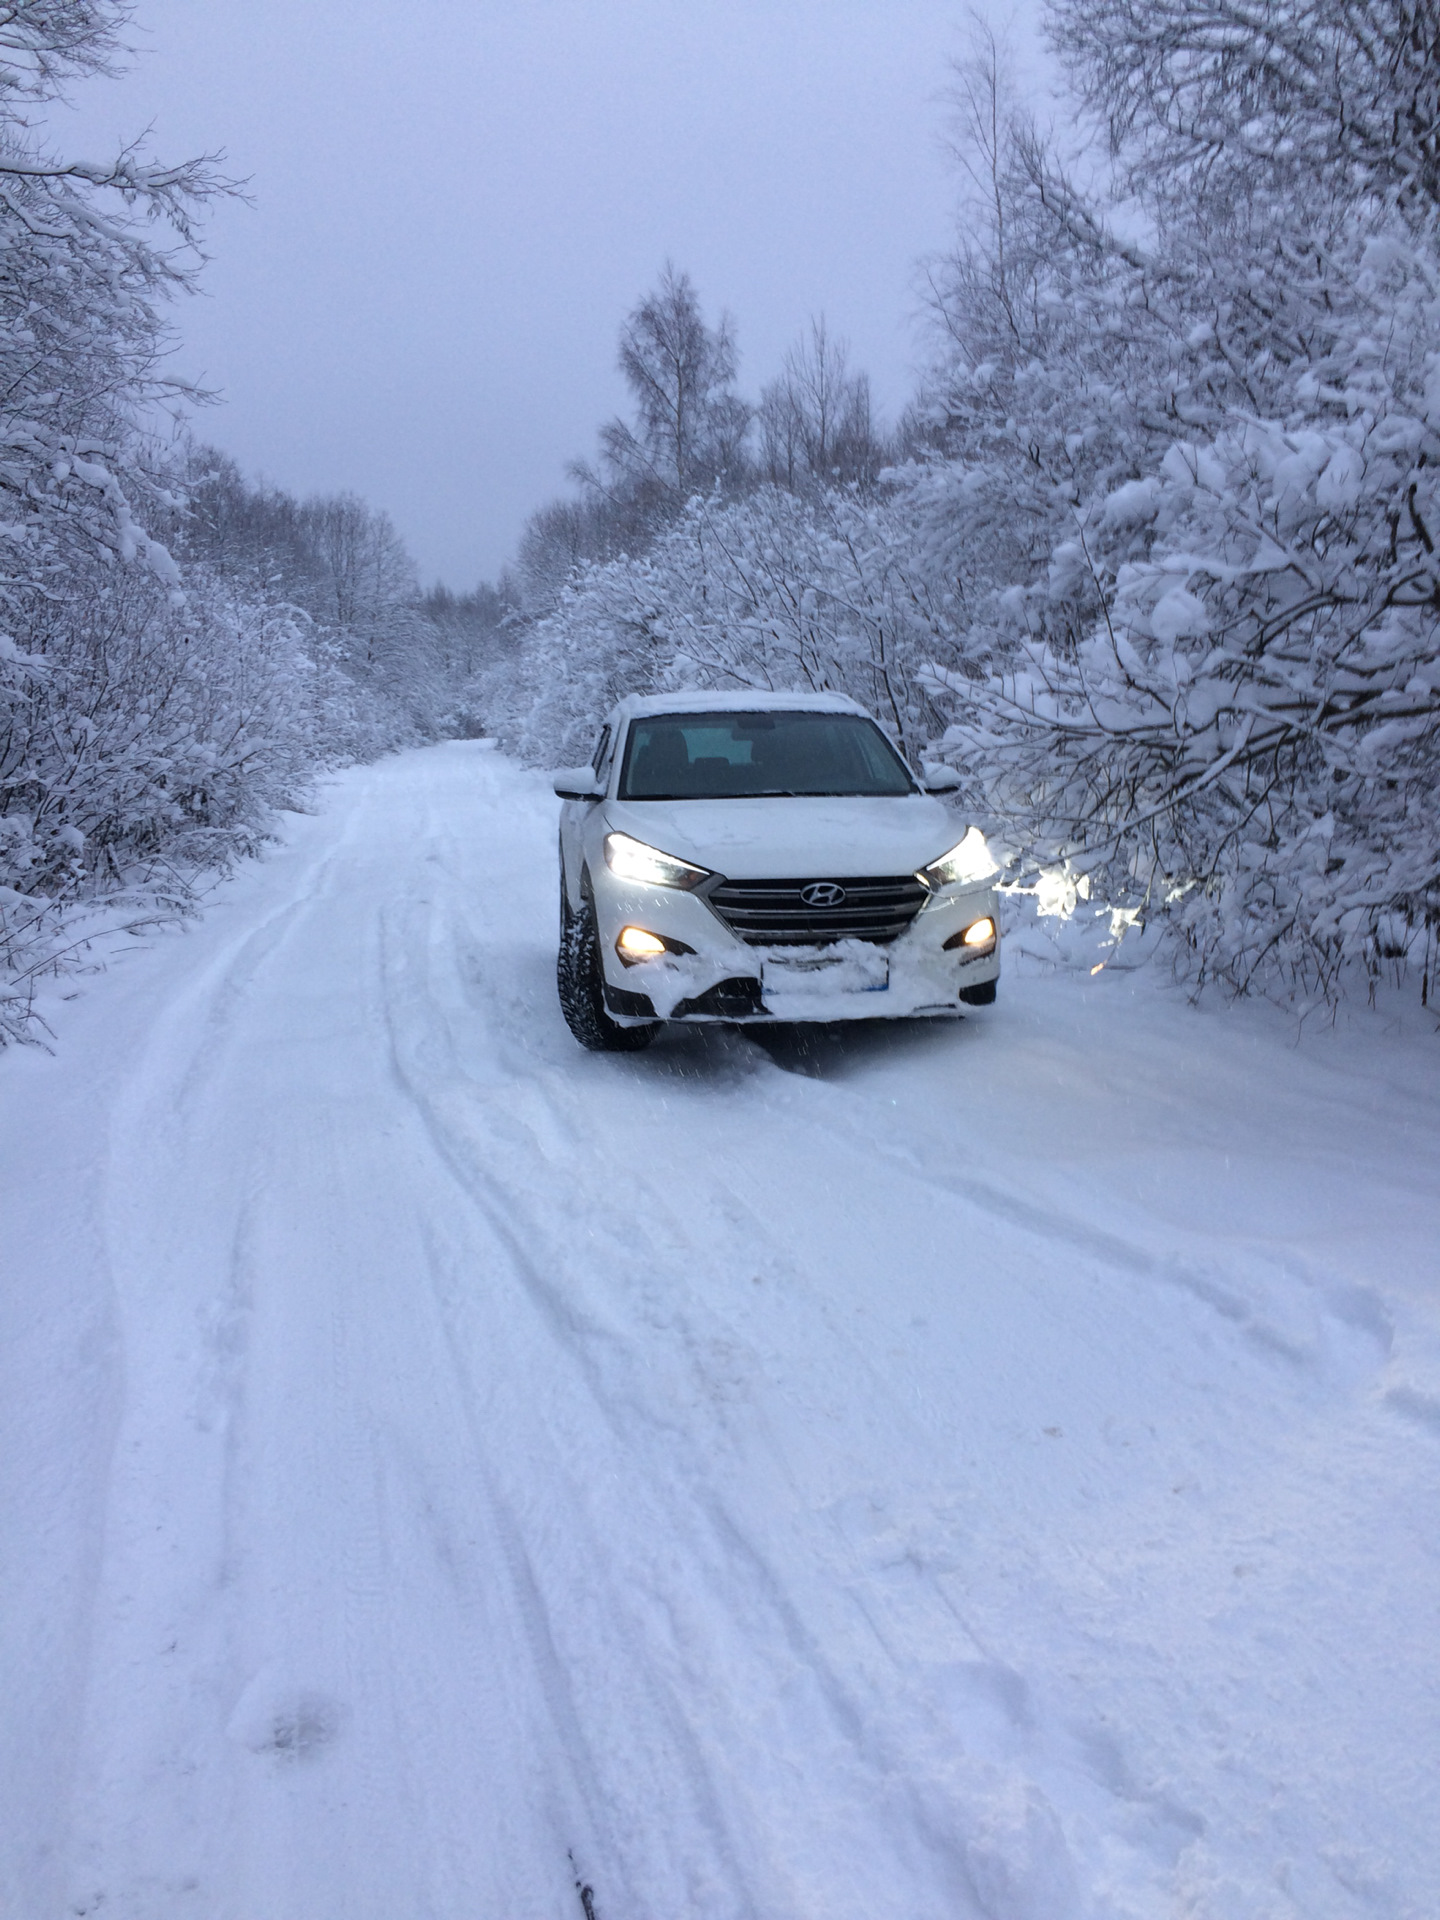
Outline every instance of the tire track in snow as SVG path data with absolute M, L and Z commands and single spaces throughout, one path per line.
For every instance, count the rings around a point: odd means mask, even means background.
M 472 1238 L 496 1240 L 532 1307 L 538 1306 L 549 1335 L 549 1359 L 575 1351 L 575 1318 L 503 1201 L 504 1189 L 479 1173 L 474 1157 L 456 1153 L 454 1137 L 439 1125 L 426 1091 L 427 1074 L 415 1072 L 405 1041 L 421 1049 L 436 1030 L 431 1022 L 407 1037 L 396 1010 L 433 1003 L 427 980 L 414 976 L 414 958 L 430 951 L 428 915 L 411 938 L 399 935 L 392 916 L 385 929 L 384 970 L 391 1071 L 422 1116 L 467 1199 L 478 1208 L 484 1231 Z M 663 1735 L 673 1756 L 686 1759 L 680 1774 L 690 1782 L 689 1819 L 677 1804 L 674 1768 L 652 1768 L 653 1785 L 666 1802 L 661 1817 L 652 1805 L 641 1822 L 640 1843 L 650 1845 L 676 1823 L 691 1834 L 710 1831 L 718 1856 L 708 1875 L 715 1888 L 702 1910 L 747 1914 L 764 1909 L 745 1894 L 746 1866 L 727 1835 L 689 1722 L 676 1714 L 668 1697 L 645 1682 L 646 1650 L 631 1643 L 627 1663 L 647 1691 L 651 1741 Z M 617 1812 L 613 1754 L 608 1802 L 596 1802 L 604 1734 L 581 1734 L 567 1664 L 558 1658 L 553 1640 L 554 1606 L 545 1604 L 523 1524 L 491 1474 L 486 1474 L 488 1497 L 505 1545 L 505 1557 L 527 1626 L 535 1668 L 544 1681 L 556 1725 L 568 1730 L 569 1767 L 592 1809 L 589 1832 L 603 1831 L 605 1813 L 613 1821 Z M 485 1386 L 460 1362 L 454 1308 L 458 1287 L 446 1287 L 442 1307 L 457 1375 L 473 1404 L 496 1399 L 495 1385 Z M 607 1880 L 634 1914 L 667 1911 L 665 1900 L 638 1887 L 627 1895 L 621 1862 Z M 599 1582 L 606 1567 L 605 1542 L 591 1530 L 580 1557 Z M 574 1469 L 551 1448 L 547 1483 L 562 1498 Z M 607 1614 L 610 1636 L 622 1638 L 627 1609 L 613 1587 Z M 545 1437 L 532 1428 L 524 1445 L 529 1474 L 536 1471 L 534 1453 Z M 567 1531 L 585 1536 L 585 1516 L 577 1506 L 567 1515 Z M 614 1850 L 591 1838 L 590 1857 L 598 1860 Z M 684 1903 L 694 1888 L 680 1885 L 675 1896 Z M 512 1430 L 507 1439 L 514 1448 L 520 1437 Z M 580 1756 L 597 1756 L 588 1770 Z
M 549 1365 L 565 1362 L 623 1461 L 628 1428 L 593 1361 L 589 1343 L 610 1333 L 599 1320 L 579 1318 L 559 1278 L 567 1264 L 540 1209 L 520 1197 L 540 1192 L 553 1164 L 546 1157 L 515 1165 L 513 1129 L 504 1140 L 491 1133 L 488 1153 L 477 1149 L 473 1128 L 457 1127 L 431 1093 L 435 1062 L 418 1072 L 413 1060 L 437 1030 L 436 1015 L 408 1034 L 398 1014 L 419 1004 L 434 1009 L 433 978 L 417 986 L 402 957 L 413 949 L 402 941 L 392 959 L 388 997 L 393 1068 L 423 1117 L 441 1155 L 504 1249 L 549 1338 Z M 669 1695 L 640 1680 L 647 1704 L 641 1747 L 663 1746 L 683 1760 L 689 1809 L 675 1805 L 676 1780 L 657 1765 L 649 1769 L 654 1786 L 665 1794 L 665 1810 L 634 1837 L 641 1850 L 651 1852 L 673 1825 L 685 1831 L 693 1855 L 697 1831 L 710 1833 L 715 1851 L 699 1911 L 759 1915 L 769 1910 L 764 1897 L 750 1889 L 745 1848 L 728 1829 L 693 1723 Z M 592 1756 L 586 1781 L 595 1859 L 612 1858 L 612 1880 L 629 1911 L 639 1914 L 672 1910 L 652 1879 L 668 1879 L 675 1863 L 652 1861 L 651 1886 L 599 1836 L 617 1811 L 616 1755 L 610 1755 L 609 1778 L 600 1760 L 606 1742 L 583 1734 L 576 1714 L 573 1679 L 556 1653 L 552 1632 L 555 1610 L 544 1594 L 515 1511 L 492 1485 L 491 1498 L 506 1527 L 514 1576 L 530 1597 L 529 1613 L 543 1641 L 539 1657 L 559 1718 L 571 1724 L 575 1746 Z M 566 1528 L 584 1539 L 580 1559 L 610 1589 L 605 1621 L 613 1655 L 617 1638 L 634 1675 L 646 1676 L 654 1656 L 606 1568 L 614 1546 L 586 1522 L 582 1504 L 574 1504 Z M 693 1516 L 671 1498 L 647 1522 L 657 1536 L 693 1531 Z M 615 1243 L 647 1202 L 659 1203 L 657 1190 L 640 1190 L 623 1212 L 606 1206 Z M 574 1465 L 552 1452 L 547 1482 L 560 1492 L 573 1480 Z M 694 1859 L 684 1865 L 673 1898 L 695 1900 Z M 486 1168 L 488 1159 L 506 1163 L 508 1178 L 498 1180 Z M 631 1489 L 636 1503 L 653 1502 L 654 1487 Z M 686 1565 L 701 1565 L 706 1554 L 691 1552 Z M 596 1209 L 593 1193 L 583 1211 L 593 1219 Z M 590 1434 L 588 1451 L 592 1465 L 597 1435 Z M 550 1119 L 560 1117 L 552 1101 L 546 1103 Z
M 578 1321 L 567 1287 L 566 1260 L 532 1195 L 542 1190 L 549 1163 L 537 1165 L 517 1148 L 514 1126 L 478 1133 L 474 1110 L 467 1124 L 431 1090 L 437 1073 L 453 1072 L 453 1017 L 441 1010 L 421 1035 L 404 1036 L 392 1011 L 392 1051 L 398 1069 L 429 1122 L 438 1147 L 488 1218 L 506 1237 L 517 1272 L 525 1278 L 553 1335 L 579 1360 L 598 1408 L 614 1426 L 617 1405 L 583 1340 L 598 1330 Z M 885 1802 L 887 1830 L 876 1838 L 880 1852 L 895 1849 L 900 1815 L 892 1785 L 895 1761 L 866 1738 L 867 1718 L 812 1631 L 803 1627 L 780 1583 L 706 1484 L 703 1468 L 693 1461 L 676 1481 L 665 1520 L 673 1530 L 680 1521 L 693 1535 L 695 1502 L 708 1519 L 710 1539 L 695 1541 L 684 1562 L 690 1579 L 705 1565 L 726 1570 L 715 1591 L 719 1607 L 734 1613 L 744 1583 L 736 1581 L 736 1565 L 750 1567 L 750 1590 L 739 1603 L 752 1615 L 758 1606 L 770 1619 L 761 1637 L 772 1644 L 781 1664 L 801 1664 L 813 1674 L 834 1731 L 821 1742 L 849 1749 L 869 1779 L 861 1798 Z M 610 1225 L 617 1254 L 626 1246 L 633 1265 L 656 1257 L 652 1221 L 675 1213 L 657 1185 L 630 1171 L 624 1183 L 624 1204 Z M 963 1845 L 940 1843 L 945 1821 L 922 1817 L 917 1803 L 910 1817 L 933 1852 L 943 1857 L 936 1911 L 953 1911 L 957 1898 L 979 1912 Z M 614 1162 L 604 1166 L 605 1195 L 577 1191 L 577 1168 L 569 1168 L 567 1198 L 577 1215 L 591 1222 L 614 1211 Z M 393 1010 L 436 1007 L 437 981 L 397 975 L 387 1000 Z M 413 1064 L 438 1022 L 447 1028 L 446 1044 L 428 1051 L 423 1072 Z M 495 1087 L 486 1083 L 480 1111 L 489 1118 L 499 1111 Z M 1041 1852 L 1055 1852 L 1058 1835 L 1047 1830 Z M 985 1776 L 983 1792 L 993 1798 L 997 1778 L 977 1768 Z M 424 941 L 430 955 L 446 942 Z M 555 1108 L 553 1087 L 546 1081 L 550 1110 Z M 446 1008 L 454 990 L 437 996 Z M 591 1227 L 589 1251 L 593 1259 L 596 1234 Z M 621 1424 L 633 1431 L 633 1415 Z M 536 1244 L 546 1251 L 537 1262 Z
M 1080 1222 L 1016 1173 L 957 1170 L 952 1110 L 918 1043 L 863 1048 L 854 1091 L 783 1076 L 744 1038 L 696 1035 L 626 1064 L 574 1053 L 550 997 L 551 830 L 537 782 L 462 748 L 350 775 L 344 814 L 264 898 L 252 945 L 208 932 L 132 1078 L 108 1181 L 132 1367 L 97 1622 L 85 1782 L 71 1832 L 78 1893 L 129 1919 L 300 1920 L 575 1914 L 577 1870 L 603 1920 L 826 1914 L 826 1920 L 1116 1920 L 1165 1911 L 1332 1920 L 1403 1908 L 1402 1880 L 1361 1868 L 1376 1813 L 1428 1804 L 1422 1779 L 1361 1782 L 1317 1824 L 1325 1777 L 1298 1764 L 1340 1742 L 1374 1758 L 1373 1701 L 1398 1717 L 1432 1671 L 1412 1638 L 1413 1682 L 1389 1693 L 1365 1582 L 1404 1541 L 1375 1492 L 1426 1509 L 1398 1475 L 1409 1426 L 1351 1418 L 1375 1376 L 1385 1321 L 1310 1266 L 1183 1259 L 1211 1299 L 1166 1270 L 1163 1231 L 1124 1190 L 1102 1193 L 1107 1220 Z M 930 1110 L 896 1114 L 868 1096 L 895 1060 Z M 1432 1430 L 1414 1418 L 1414 1457 L 1430 1460 Z
M 1339 1409 L 1343 1396 L 1335 1392 L 1372 1379 L 1389 1335 L 1374 1293 L 1362 1287 L 1336 1297 L 1328 1279 L 1312 1283 L 1323 1295 L 1316 1312 L 1321 1339 L 1306 1322 L 1312 1270 L 1292 1265 L 1277 1274 L 1279 1321 L 1271 1324 L 1251 1300 L 1236 1295 L 1232 1276 L 1208 1273 L 1194 1263 L 1168 1263 L 1140 1241 L 1102 1232 L 1076 1249 L 1088 1263 L 1099 1257 L 1100 1270 L 1127 1273 L 1193 1297 L 1220 1329 L 1234 1328 L 1264 1364 L 1284 1366 L 1292 1400 L 1298 1373 L 1311 1376 L 1306 1395 L 1316 1413 Z M 1136 1844 L 1154 1848 L 1158 1862 L 1169 1871 L 1177 1864 L 1176 1834 L 1183 1852 L 1204 1823 L 1162 1790 L 1138 1784 L 1135 1761 L 1086 1760 L 1105 1746 L 1098 1735 L 1086 1732 L 1078 1750 L 1084 1767 L 1106 1796 L 1135 1810 L 1145 1829 Z M 1015 1207 L 1016 1196 L 980 1181 L 961 1190 L 956 1197 L 975 1203 L 1003 1225 L 1018 1227 L 1040 1244 L 1073 1244 L 1074 1220 L 1057 1209 Z M 1139 1662 L 1155 1659 L 1158 1649 L 1138 1646 L 1133 1651 Z M 1250 1374 L 1247 1391 L 1253 1399 L 1262 1391 L 1259 1375 Z M 853 1143 L 873 1156 L 877 1142 L 871 1137 Z M 1161 1324 L 1175 1316 L 1154 1297 Z M 1143 1303 L 1126 1300 L 1126 1314 L 1133 1319 Z M 1096 1654 L 1104 1654 L 1104 1642 L 1097 1637 Z M 642 1070 L 653 1071 L 654 1055 Z
M 276 961 L 324 925 L 334 905 L 334 860 L 306 866 L 293 893 L 262 927 L 228 946 L 159 1024 L 135 1075 L 136 1096 L 122 1112 L 113 1167 L 113 1250 L 122 1271 L 132 1368 L 110 1517 L 111 1550 L 97 1605 L 96 1698 L 83 1744 L 89 1757 L 76 1823 L 82 1887 L 106 1891 L 107 1910 L 149 1917 L 158 1906 L 244 1913 L 246 1883 L 268 1916 L 288 1911 L 305 1851 L 295 1827 L 297 1799 L 333 1824 L 380 1835 L 395 1821 L 397 1775 L 375 1759 L 375 1745 L 344 1729 L 344 1674 L 366 1672 L 372 1707 L 385 1675 L 355 1650 L 385 1635 L 373 1570 L 387 1563 L 380 1521 L 384 1503 L 373 1447 L 345 1411 L 357 1391 L 344 1350 L 355 1329 L 338 1294 L 332 1298 L 327 1380 L 324 1294 L 303 1294 L 301 1320 L 271 1292 L 261 1314 L 320 1334 L 304 1424 L 288 1428 L 300 1451 L 283 1461 L 284 1435 L 256 1433 L 262 1415 L 277 1411 L 273 1392 L 256 1398 L 256 1420 L 197 1444 L 187 1404 L 176 1403 L 174 1386 L 192 1372 L 199 1310 L 236 1289 L 254 1183 L 267 1190 L 277 1170 L 260 1173 L 269 1125 L 261 1086 L 239 1106 L 235 1070 L 253 1037 L 274 1046 L 268 1025 L 289 985 Z M 330 1473 L 346 1517 L 325 1568 L 310 1564 L 340 1604 L 339 1707 L 306 1682 L 306 1656 L 285 1658 L 295 1605 L 271 1598 L 262 1557 L 294 1555 L 275 1528 L 276 1508 Z M 152 1673 L 173 1617 L 199 1622 L 179 1652 L 180 1692 L 115 1720 L 104 1697 L 120 1672 Z M 323 1124 L 312 1139 L 316 1192 L 337 1183 L 344 1148 L 325 1145 Z M 252 1845 L 244 1875 L 226 1869 L 236 1795 Z M 241 1712 L 235 1748 L 217 1738 L 246 1673 L 263 1684 Z M 384 1900 L 382 1857 L 371 1850 L 360 1913 Z M 261 1643 L 279 1627 L 279 1671 L 267 1680 L 265 1648 L 248 1657 L 242 1644 L 256 1629 Z M 126 1781 L 151 1782 L 158 1813 L 136 1822 Z M 337 1811 L 325 1783 L 335 1764 L 325 1746 L 342 1755 L 349 1811 Z M 216 1181 L 207 1157 L 234 1139 L 242 1157 Z M 276 1240 L 272 1218 L 267 1253 L 275 1272 L 295 1264 Z M 390 1643 L 402 1651 L 414 1628 L 391 1615 Z M 319 1886 L 298 1911 L 328 1911 L 330 1900 Z M 253 1376 L 258 1363 L 253 1344 L 238 1365 Z M 391 1891 L 404 1904 L 418 1889 L 402 1881 Z M 226 1252 L 226 1210 L 240 1219 Z M 363 805 L 346 825 L 362 838 Z M 155 1515 L 166 1534 L 156 1558 Z M 402 1802 L 412 1764 L 399 1772 Z
M 105 1238 L 123 1347 L 124 1405 L 112 1454 L 100 1570 L 93 1599 L 92 1682 L 82 1720 L 72 1873 L 77 1903 L 92 1904 L 105 1893 L 111 1909 L 184 1901 L 199 1888 L 202 1871 L 182 1805 L 207 1794 L 224 1806 L 227 1790 L 215 1781 L 214 1755 L 184 1783 L 176 1771 L 188 1716 L 186 1667 L 212 1668 L 221 1659 L 227 1632 L 223 1592 L 233 1561 L 234 1401 L 238 1388 L 223 1349 L 247 1296 L 248 1195 L 243 1186 L 232 1202 L 236 1221 L 218 1248 L 218 1303 L 177 1301 L 176 1278 L 185 1250 L 164 1195 L 167 1170 L 186 1160 L 186 1132 L 246 1005 L 247 994 L 321 893 L 338 851 L 333 843 L 304 867 L 285 896 L 258 921 L 226 939 L 154 1023 L 116 1101 L 106 1162 L 99 1170 Z M 140 1714 L 130 1705 L 117 1720 L 103 1683 L 126 1669 L 156 1676 Z M 164 1808 L 158 1832 L 123 1816 L 127 1780 L 150 1782 Z M 184 1389 L 183 1410 L 173 1407 L 174 1365 L 198 1334 L 209 1347 Z M 188 1578 L 153 1580 L 157 1561 L 189 1560 Z M 177 1456 L 171 1444 L 179 1410 L 181 1430 L 201 1434 Z M 355 827 L 347 818 L 336 837 L 341 843 Z M 208 1326 L 195 1324 L 202 1306 L 210 1315 Z
M 1041 1241 L 1066 1247 L 1117 1272 L 1185 1290 L 1262 1351 L 1322 1378 L 1368 1379 L 1387 1363 L 1396 1334 L 1391 1316 L 1375 1289 L 1343 1283 L 1313 1270 L 1296 1256 L 1278 1257 L 1265 1248 L 1245 1249 L 1251 1272 L 1244 1277 L 1155 1250 L 1135 1235 L 1124 1236 L 989 1179 L 940 1167 L 910 1144 L 898 1147 L 874 1136 L 864 1099 L 817 1077 L 790 1075 L 799 1080 L 814 1111 L 806 1115 L 852 1147 L 861 1145 L 897 1170 Z M 1268 1316 L 1247 1294 L 1246 1279 L 1272 1309 Z
M 1135 1249 L 1125 1242 L 1114 1242 L 1114 1235 L 1109 1249 L 1113 1252 L 1118 1248 L 1121 1255 L 1121 1265 L 1139 1265 L 1141 1271 L 1151 1271 L 1146 1263 L 1146 1256 L 1139 1256 L 1139 1260 L 1127 1260 L 1127 1256 L 1133 1256 Z M 1038 1225 L 1042 1229 L 1056 1225 L 1055 1219 L 1044 1219 L 1042 1214 L 1037 1222 L 1037 1212 L 1033 1210 L 1020 1210 L 1020 1219 L 1013 1222 L 1027 1229 L 1034 1229 Z M 972 1187 L 967 1198 L 979 1198 L 993 1202 L 995 1195 L 981 1187 L 977 1193 Z M 1181 1832 L 1194 1833 L 1194 1823 L 1188 1815 L 1181 1818 Z M 1012 1196 L 1002 1196 L 1002 1206 L 1008 1206 L 1012 1200 Z M 1069 1221 L 1061 1220 L 1062 1231 L 1069 1231 Z M 1164 1797 L 1156 1797 L 1156 1805 L 1164 1805 Z M 524 1181 L 517 1181 L 512 1187 L 524 1187 Z M 534 1220 L 527 1229 L 534 1232 Z M 1112 1767 L 1112 1778 L 1119 1778 Z M 1046 1236 L 1041 1230 L 1041 1239 Z

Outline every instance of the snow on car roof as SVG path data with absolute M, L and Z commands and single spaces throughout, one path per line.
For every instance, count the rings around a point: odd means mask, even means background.
M 777 692 L 738 689 L 720 692 L 681 692 L 659 695 L 628 695 L 614 708 L 614 719 L 619 720 L 645 715 L 692 713 L 715 711 L 797 711 L 840 712 L 870 717 L 863 706 L 844 695 L 826 692 Z

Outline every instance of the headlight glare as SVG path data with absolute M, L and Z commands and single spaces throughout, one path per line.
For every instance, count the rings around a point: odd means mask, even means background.
M 984 835 L 977 827 L 971 826 L 961 841 L 937 860 L 919 870 L 919 877 L 933 892 L 954 884 L 974 884 L 988 879 L 999 870 L 989 851 Z
M 620 878 L 653 885 L 691 890 L 709 876 L 708 871 L 642 843 L 623 833 L 613 832 L 605 836 L 604 852 L 607 865 Z

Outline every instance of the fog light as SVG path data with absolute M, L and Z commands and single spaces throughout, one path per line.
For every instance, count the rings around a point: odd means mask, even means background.
M 654 958 L 664 954 L 666 950 L 666 942 L 658 936 L 635 926 L 626 926 L 619 934 L 616 944 L 621 957 L 632 961 Z
M 944 950 L 952 950 L 963 947 L 978 950 L 994 943 L 996 936 L 996 928 L 992 917 L 984 916 L 944 941 Z

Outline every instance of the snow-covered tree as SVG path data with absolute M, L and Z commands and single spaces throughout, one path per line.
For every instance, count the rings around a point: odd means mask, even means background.
M 873 485 L 884 460 L 884 448 L 875 427 L 868 376 L 849 371 L 847 344 L 831 335 L 823 316 L 812 321 L 807 334 L 785 357 L 780 375 L 763 389 L 755 415 L 759 431 L 759 469 L 766 481 L 793 490 L 819 485 Z
M 581 489 L 580 498 L 554 501 L 531 516 L 518 551 L 520 593 L 534 614 L 552 609 L 573 567 L 641 551 L 698 493 L 742 491 L 751 478 L 745 451 L 752 410 L 735 392 L 737 354 L 733 322 L 724 314 L 714 327 L 707 324 L 690 276 L 667 264 L 656 287 L 641 298 L 620 328 L 618 361 L 635 405 L 631 420 L 616 418 L 601 427 L 599 462 L 575 461 L 569 470 Z
M 1429 0 L 1140 0 L 1061 0 L 1051 11 L 1052 38 L 1083 100 L 1100 114 L 1131 184 L 1184 197 L 1213 199 L 1234 187 L 1248 196 L 1261 178 L 1298 196 L 1322 188 L 1379 195 L 1423 216 L 1440 208 L 1440 13 Z
M 195 396 L 168 370 L 167 300 L 192 288 L 201 262 L 196 219 L 213 195 L 234 190 L 207 158 L 169 167 L 133 146 L 103 165 L 65 158 L 43 146 L 26 116 L 75 80 L 115 71 L 129 9 L 121 0 L 16 0 L 0 9 L 0 1039 L 25 1029 L 27 983 L 66 946 L 65 920 L 104 895 L 147 915 L 183 906 L 197 870 L 226 862 L 264 837 L 271 808 L 290 799 L 315 767 L 444 729 L 463 702 L 420 603 L 413 567 L 385 517 L 346 496 L 300 504 L 272 489 L 250 488 L 223 458 L 156 439 L 165 409 Z
M 1081 93 L 1110 117 L 1119 198 L 1082 195 L 1022 113 L 1006 107 L 990 51 L 966 77 L 971 179 L 984 185 L 986 211 L 933 281 L 949 347 L 926 395 L 924 457 L 900 483 L 929 548 L 925 570 L 953 579 L 957 616 L 950 654 L 937 649 L 934 683 L 951 691 L 958 756 L 993 773 L 991 801 L 1036 860 L 1081 860 L 1121 903 L 1175 929 L 1196 979 L 1334 990 L 1351 960 L 1370 967 L 1425 940 L 1437 914 L 1437 588 L 1432 563 L 1433 370 L 1440 361 L 1436 253 L 1416 206 L 1424 170 L 1341 165 L 1349 132 L 1322 124 L 1325 99 L 1342 116 L 1351 57 L 1334 23 L 1357 10 L 1210 8 L 1170 0 L 1149 9 L 1060 0 L 1051 17 Z M 1271 41 L 1303 13 L 1339 78 L 1305 94 L 1306 123 Z M 1406 45 L 1391 45 L 1395 115 L 1411 113 Z M 1255 64 L 1266 66 L 1273 118 L 1258 114 Z M 1390 32 L 1403 10 L 1368 9 L 1372 27 Z M 1356 88 L 1386 64 L 1375 40 Z
M 0 12 L 0 890 L 0 966 L 35 948 L 31 933 L 49 902 L 93 869 L 85 828 L 72 817 L 77 789 L 96 782 L 110 716 L 96 707 L 127 704 L 118 684 L 130 670 L 145 683 L 150 671 L 140 657 L 162 627 L 181 619 L 179 569 L 148 523 L 172 504 L 143 430 L 157 407 L 184 390 L 163 368 L 165 300 L 190 286 L 199 263 L 194 222 L 199 208 L 227 185 L 205 159 L 167 167 L 132 147 L 105 164 L 68 159 L 42 146 L 26 116 L 77 78 L 112 71 L 128 9 L 112 0 L 17 0 Z M 104 694 L 79 690 L 75 648 L 88 651 Z
M 552 613 L 527 629 L 521 646 L 524 685 L 507 732 L 522 752 L 557 763 L 575 755 L 598 713 L 624 692 L 693 687 L 843 690 L 867 703 L 903 746 L 916 753 L 944 722 L 922 673 L 945 633 L 945 623 L 894 517 L 882 503 L 845 490 L 794 492 L 767 484 L 738 499 L 698 498 L 643 553 L 578 568 Z
M 229 186 L 206 159 L 173 166 L 156 163 L 135 146 L 102 164 L 62 158 L 40 145 L 24 116 L 27 106 L 51 100 L 74 77 L 112 71 L 128 9 L 112 0 L 17 0 L 0 14 L 0 515 L 0 592 L 8 604 L 45 592 L 43 581 L 72 562 L 93 555 L 148 564 L 173 583 L 169 562 L 144 527 L 145 512 L 156 496 L 138 430 L 148 409 L 185 390 L 163 367 L 166 299 L 192 286 L 198 265 L 196 211 Z
M 734 393 L 737 356 L 733 323 L 724 315 L 714 329 L 706 325 L 691 278 L 667 263 L 657 287 L 640 301 L 621 329 L 618 362 L 635 402 L 635 422 L 613 421 L 601 430 L 603 467 L 611 481 L 643 493 L 653 491 L 673 506 L 733 475 L 740 464 L 749 411 Z

